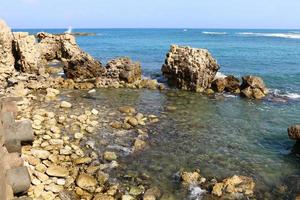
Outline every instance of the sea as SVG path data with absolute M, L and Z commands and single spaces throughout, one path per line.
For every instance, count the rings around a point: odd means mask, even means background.
M 93 100 L 99 104 L 107 104 L 113 108 L 127 104 L 132 105 L 145 113 L 155 113 L 161 117 L 161 121 L 150 129 L 150 147 L 137 154 L 123 156 L 121 161 L 124 165 L 124 171 L 149 174 L 152 178 L 151 184 L 159 186 L 170 199 L 204 199 L 205 192 L 200 188 L 193 188 L 189 191 L 181 187 L 176 178 L 176 174 L 180 169 L 191 170 L 199 169 L 204 177 L 215 178 L 219 180 L 235 174 L 249 176 L 255 179 L 257 199 L 293 199 L 300 191 L 300 159 L 296 151 L 295 141 L 288 139 L 287 129 L 290 125 L 300 123 L 300 30 L 204 29 L 73 29 L 74 32 L 94 33 L 89 36 L 77 36 L 77 41 L 81 48 L 105 64 L 108 60 L 122 56 L 127 56 L 141 63 L 144 77 L 161 79 L 161 68 L 171 44 L 174 44 L 208 49 L 220 64 L 220 74 L 241 77 L 247 75 L 256 75 L 262 77 L 270 92 L 265 100 L 258 101 L 245 99 L 229 94 L 221 94 L 210 96 L 177 90 L 163 91 L 116 89 L 112 90 L 105 89 L 97 91 Z M 53 33 L 64 33 L 65 29 L 30 29 L 17 31 L 27 31 L 34 34 L 43 31 Z M 175 111 L 169 112 L 164 108 L 171 105 L 177 107 Z

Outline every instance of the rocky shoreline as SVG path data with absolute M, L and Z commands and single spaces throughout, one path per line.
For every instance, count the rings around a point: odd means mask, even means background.
M 117 150 L 111 150 L 116 141 L 100 140 L 98 146 L 95 141 L 89 140 L 89 136 L 109 129 L 112 135 L 126 144 L 128 153 L 140 151 L 147 147 L 148 125 L 159 122 L 159 117 L 152 114 L 140 113 L 133 107 L 125 105 L 117 110 L 113 111 L 108 108 L 84 106 L 77 102 L 68 102 L 61 93 L 65 89 L 74 89 L 87 90 L 89 94 L 95 92 L 95 88 L 120 88 L 124 87 L 139 89 L 143 88 L 164 90 L 167 86 L 208 94 L 227 92 L 240 95 L 251 99 L 263 99 L 267 94 L 266 86 L 261 78 L 253 76 L 246 76 L 242 78 L 242 84 L 238 78 L 231 76 L 219 78 L 215 76 L 220 67 L 210 53 L 206 50 L 173 45 L 167 55 L 166 61 L 162 68 L 163 75 L 169 84 L 168 86 L 155 80 L 142 79 L 141 64 L 126 57 L 117 58 L 110 61 L 105 65 L 80 49 L 72 35 L 68 34 L 54 35 L 46 33 L 38 33 L 36 37 L 27 33 L 12 33 L 9 27 L 4 22 L 0 20 L 0 56 L 0 76 L 2 101 L 7 97 L 19 98 L 15 101 L 19 112 L 14 112 L 17 120 L 31 120 L 34 137 L 31 145 L 26 143 L 22 147 L 21 154 L 30 176 L 30 187 L 14 191 L 15 195 L 23 198 L 42 199 L 60 199 L 64 200 L 77 199 L 109 200 L 118 199 L 127 200 L 142 199 L 146 200 L 167 199 L 159 188 L 138 182 L 130 186 L 110 178 L 110 171 L 119 166 L 118 161 L 119 156 Z M 183 172 L 181 178 L 184 184 L 199 185 L 215 197 L 221 197 L 233 199 L 254 196 L 254 182 L 250 177 L 234 176 L 219 183 L 215 180 L 208 183 L 197 173 Z M 49 63 L 55 61 L 60 62 L 65 76 L 56 76 L 58 67 L 49 67 Z M 12 192 L 10 191 L 6 199 L 12 199 Z M 5 113 L 12 113 L 8 110 L 1 110 Z M 7 192 L 4 186 L 3 194 Z M 1 138 L 6 139 L 1 133 Z

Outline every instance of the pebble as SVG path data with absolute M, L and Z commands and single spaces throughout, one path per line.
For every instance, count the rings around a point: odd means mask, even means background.
M 50 156 L 50 152 L 46 150 L 44 150 L 32 149 L 31 152 L 32 155 L 38 158 L 42 159 L 46 159 Z
M 84 174 L 81 174 L 77 177 L 76 182 L 76 183 L 80 188 L 85 189 L 89 188 L 90 187 L 95 187 L 97 184 L 97 182 L 93 176 L 83 173 Z
M 61 108 L 71 108 L 72 106 L 72 104 L 66 101 L 62 101 L 60 105 Z
M 46 172 L 49 176 L 60 177 L 67 177 L 69 174 L 69 170 L 63 167 L 56 165 L 51 165 L 46 171 Z
M 112 161 L 117 159 L 117 156 L 115 152 L 106 151 L 105 153 L 104 151 L 104 159 L 108 161 Z

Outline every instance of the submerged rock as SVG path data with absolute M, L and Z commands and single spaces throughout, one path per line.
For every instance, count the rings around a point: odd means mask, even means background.
M 171 86 L 174 86 L 180 89 L 189 90 L 198 92 L 202 92 L 208 88 L 213 80 L 216 74 L 219 69 L 219 66 L 208 50 L 203 49 L 199 49 L 188 47 L 183 47 L 175 45 L 172 45 L 166 59 L 165 63 L 162 67 L 162 72 L 165 77 L 168 81 Z
M 294 125 L 288 128 L 288 134 L 289 138 L 295 140 L 299 140 L 300 138 L 300 125 Z
M 242 82 L 243 80 L 240 90 L 241 88 L 241 94 L 246 97 L 252 99 L 261 99 L 265 97 L 267 95 L 268 91 L 265 85 L 263 80 L 259 77 L 255 76 L 245 76 L 243 77 L 242 78 Z

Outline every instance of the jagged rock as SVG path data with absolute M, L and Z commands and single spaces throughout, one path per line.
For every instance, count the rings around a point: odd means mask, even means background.
M 194 91 L 198 92 L 202 92 L 210 86 L 216 74 L 219 69 L 219 66 L 216 61 L 211 55 L 208 50 L 188 47 L 183 47 L 175 45 L 172 45 L 166 59 L 165 63 L 162 67 L 162 72 L 165 77 L 168 81 L 170 85 L 174 86 L 181 89 Z
M 227 92 L 236 93 L 240 93 L 240 80 L 237 78 L 231 75 L 228 76 L 224 78 L 218 78 L 213 81 L 211 85 L 211 88 L 216 92 L 220 93 L 225 91 Z
M 227 195 L 235 197 L 233 196 L 237 196 L 242 195 L 249 197 L 253 196 L 255 184 L 252 178 L 243 176 L 239 176 L 235 175 L 235 176 L 225 179 L 220 183 L 216 183 L 213 188 L 212 193 L 213 194 L 220 197 L 221 196 Z
M 14 71 L 14 67 L 15 61 L 12 51 L 13 53 L 13 45 L 12 43 L 13 37 L 12 33 L 10 29 L 3 20 L 0 19 L 0 63 L 0 74 L 1 76 L 5 75 L 6 72 L 7 74 L 7 75 L 13 72 Z
M 68 34 L 54 35 L 46 33 L 38 33 L 37 36 L 39 40 L 39 49 L 42 49 L 41 53 L 41 57 L 47 61 L 55 60 L 61 60 L 63 64 L 64 71 L 67 78 L 84 80 L 101 76 L 105 71 L 100 62 L 96 60 L 91 56 L 83 51 L 79 47 L 76 43 L 74 36 Z
M 132 83 L 136 81 L 141 79 L 142 69 L 141 71 L 141 66 L 139 62 L 133 62 L 130 58 L 126 57 L 120 57 L 122 58 L 117 58 L 112 60 L 107 63 L 106 68 L 106 77 L 114 79 L 117 79 L 121 81 L 125 81 L 127 83 Z
M 299 140 L 300 138 L 300 125 L 295 125 L 293 126 L 292 126 L 288 128 L 288 132 L 289 138 L 295 140 Z
M 242 95 L 248 98 L 255 99 L 260 99 L 264 98 L 267 94 L 268 92 L 263 80 L 259 77 L 255 76 L 244 76 L 246 77 L 242 77 L 242 82 L 243 80 L 241 87 L 240 87 Z
M 201 177 L 200 173 L 199 173 L 195 171 L 196 172 L 183 172 L 181 173 L 181 177 L 183 184 L 190 185 L 198 183 L 198 182 Z
M 40 58 L 40 54 L 36 41 L 35 37 L 26 32 L 15 32 L 13 33 L 14 37 L 13 43 L 14 49 L 14 55 L 16 60 L 15 63 L 15 68 L 19 71 L 25 72 L 28 73 L 38 73 L 40 69 L 38 68 L 43 67 L 42 62 Z

